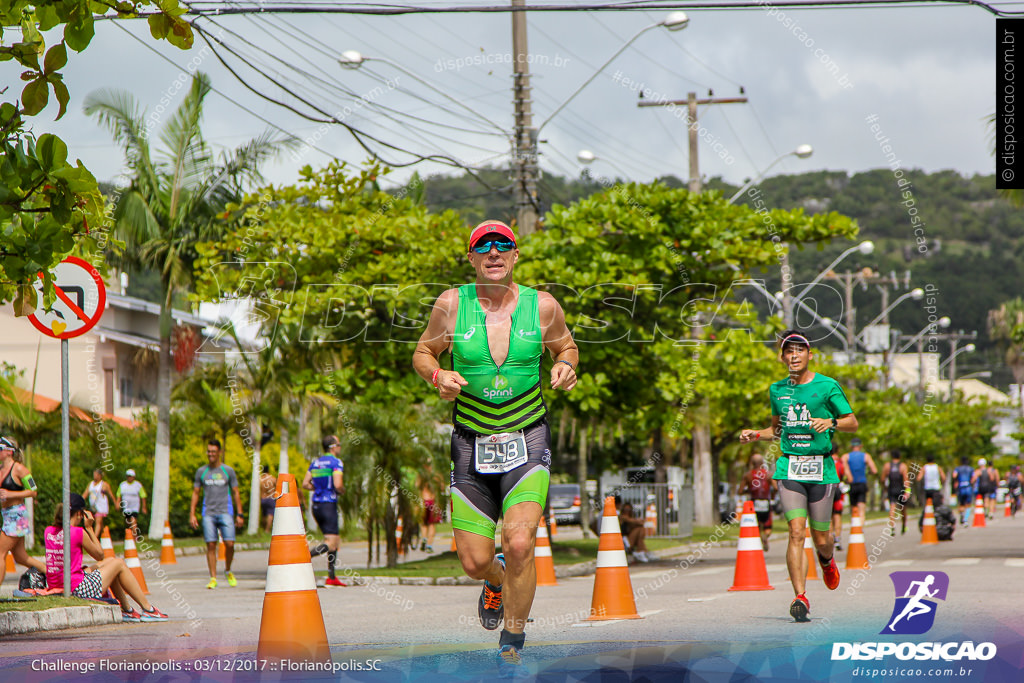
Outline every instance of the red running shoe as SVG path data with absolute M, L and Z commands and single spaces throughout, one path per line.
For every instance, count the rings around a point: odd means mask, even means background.
M 348 585 L 339 579 L 333 577 L 325 579 L 325 586 L 340 586 L 344 587 Z
M 809 622 L 808 614 L 809 612 L 809 602 L 805 594 L 800 594 L 792 601 L 790 609 L 790 613 L 796 622 Z
M 831 590 L 835 590 L 839 586 L 840 580 L 840 574 L 833 555 L 828 566 L 823 568 L 823 577 L 825 585 Z

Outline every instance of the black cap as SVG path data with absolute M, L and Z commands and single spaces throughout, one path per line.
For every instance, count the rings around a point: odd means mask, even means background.
M 79 493 L 71 493 L 69 499 L 69 511 L 70 513 L 86 509 L 86 504 L 84 499 Z

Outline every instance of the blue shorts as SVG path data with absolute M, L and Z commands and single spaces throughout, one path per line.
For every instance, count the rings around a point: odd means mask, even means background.
M 218 541 L 218 529 L 220 533 L 220 540 L 227 542 L 234 542 L 235 538 L 235 529 L 232 516 L 228 513 L 220 514 L 204 514 L 202 518 L 203 533 L 205 542 L 210 543 L 214 543 Z
M 958 491 L 958 504 L 962 506 L 967 506 L 972 504 L 974 500 L 973 495 L 971 491 Z

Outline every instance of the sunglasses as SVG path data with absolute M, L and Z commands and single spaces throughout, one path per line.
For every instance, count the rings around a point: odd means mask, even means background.
M 481 242 L 472 248 L 473 251 L 479 254 L 485 254 L 489 253 L 492 247 L 496 248 L 499 252 L 503 253 L 513 250 L 516 246 L 514 242 L 507 240 L 492 240 L 485 242 Z

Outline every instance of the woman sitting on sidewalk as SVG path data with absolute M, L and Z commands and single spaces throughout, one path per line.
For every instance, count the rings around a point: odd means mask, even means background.
M 70 496 L 71 580 L 72 596 L 98 600 L 109 587 L 114 593 L 121 606 L 124 621 L 165 621 L 169 618 L 148 602 L 132 572 L 120 558 L 103 558 L 103 552 L 95 531 L 95 520 L 86 507 L 83 497 L 73 492 Z M 47 584 L 50 589 L 63 587 L 64 550 L 63 505 L 58 503 L 53 526 L 46 527 L 45 536 Z M 86 571 L 82 567 L 83 549 L 99 562 Z M 143 610 L 141 614 L 130 606 L 129 595 Z

